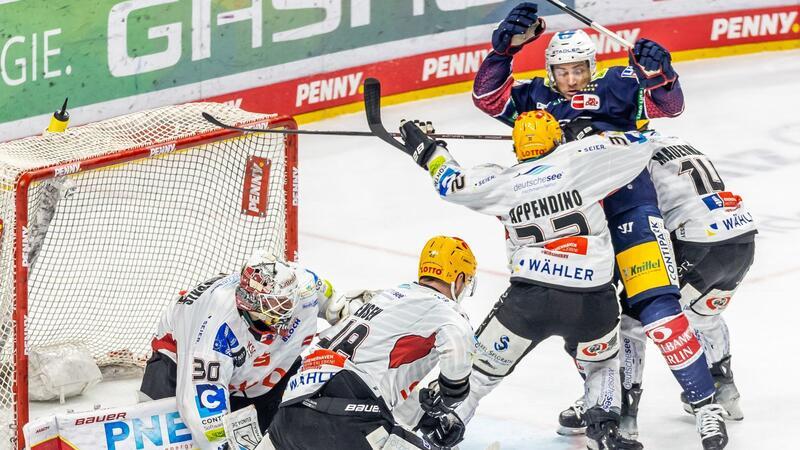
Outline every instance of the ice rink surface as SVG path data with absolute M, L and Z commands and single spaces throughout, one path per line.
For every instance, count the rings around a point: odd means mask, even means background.
M 795 380 L 800 364 L 794 352 L 796 331 L 800 326 L 800 307 L 790 283 L 800 278 L 800 202 L 796 201 L 800 186 L 800 50 L 676 63 L 686 98 L 686 111 L 676 119 L 656 119 L 652 125 L 663 133 L 681 136 L 710 157 L 730 190 L 741 195 L 759 224 L 756 261 L 725 315 L 732 334 L 732 366 L 741 395 L 745 421 L 728 424 L 730 439 L 729 450 L 778 449 L 798 448 L 794 427 L 800 424 L 800 384 Z M 387 287 L 415 279 L 418 254 L 426 239 L 439 233 L 463 237 L 475 251 L 479 266 L 477 294 L 463 303 L 476 328 L 508 284 L 502 227 L 497 220 L 439 200 L 428 175 L 404 154 L 375 138 L 300 136 L 300 262 L 333 281 L 339 290 Z M 532 351 L 506 380 L 482 402 L 461 446 L 461 450 L 480 450 L 497 440 L 503 449 L 584 449 L 583 437 L 567 438 L 556 435 L 557 415 L 583 392 L 580 379 L 559 338 L 551 338 Z M 682 411 L 678 386 L 656 348 L 650 343 L 639 417 L 640 438 L 646 448 L 658 450 L 701 449 L 693 418 Z M 468 93 L 383 108 L 383 118 L 387 128 L 394 128 L 402 118 L 432 120 L 438 131 L 456 133 L 510 133 L 510 129 L 475 109 Z M 135 402 L 136 380 L 101 385 L 67 405 L 32 404 L 33 416 L 70 407 L 82 411 L 97 403 L 106 406 Z M 448 148 L 465 167 L 490 162 L 511 166 L 515 161 L 509 142 L 451 140 Z M 345 130 L 368 130 L 363 112 L 303 126 L 308 129 Z
M 730 450 L 798 448 L 793 426 L 800 423 L 800 384 L 794 381 L 800 363 L 794 354 L 796 330 L 800 328 L 800 307 L 790 283 L 800 278 L 800 204 L 796 196 L 800 189 L 800 51 L 784 51 L 680 63 L 676 65 L 686 97 L 686 110 L 679 118 L 654 120 L 653 126 L 662 133 L 680 135 L 711 158 L 729 188 L 743 197 L 759 224 L 756 261 L 725 315 L 732 333 L 732 366 L 742 397 L 745 420 L 729 424 Z M 374 138 L 301 137 L 300 142 L 301 158 L 300 258 L 304 264 L 329 276 L 340 289 L 387 286 L 415 279 L 417 254 L 428 237 L 438 234 L 460 235 L 474 248 L 480 269 L 477 294 L 464 303 L 476 328 L 507 285 L 503 230 L 498 220 L 439 200 L 428 175 L 404 154 Z M 482 402 L 460 449 L 481 450 L 493 441 L 500 441 L 503 449 L 585 449 L 584 438 L 562 438 L 555 433 L 557 414 L 582 393 L 581 382 L 571 361 L 563 351 L 561 338 L 551 338 L 532 351 L 510 376 Z M 681 410 L 679 387 L 656 348 L 650 343 L 639 420 L 642 443 L 649 449 L 678 450 L 701 448 L 692 417 Z M 432 120 L 438 132 L 462 133 L 509 133 L 509 129 L 476 109 L 467 93 L 383 108 L 385 127 L 393 129 L 402 118 Z M 449 150 L 465 166 L 488 162 L 510 165 L 516 163 L 509 142 L 451 140 Z M 309 125 L 308 129 L 367 130 L 363 112 Z

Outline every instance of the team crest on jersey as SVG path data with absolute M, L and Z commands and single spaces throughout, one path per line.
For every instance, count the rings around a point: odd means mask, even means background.
M 600 107 L 600 97 L 594 94 L 579 94 L 572 97 L 571 102 L 571 106 L 573 109 L 584 110 L 598 110 Z
M 633 78 L 638 80 L 638 76 L 637 76 L 635 71 L 632 66 L 628 66 L 620 73 L 620 77 L 625 78 Z

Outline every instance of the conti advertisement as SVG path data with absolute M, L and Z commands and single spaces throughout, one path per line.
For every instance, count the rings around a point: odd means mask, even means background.
M 46 118 L 68 96 L 75 125 L 157 106 L 207 99 L 230 102 L 252 111 L 302 114 L 360 101 L 359 86 L 368 75 L 381 78 L 388 94 L 469 81 L 487 52 L 492 29 L 518 1 L 490 0 L 400 0 L 396 1 L 346 0 L 101 0 L 76 6 L 73 0 L 0 0 L 0 141 L 37 133 L 46 126 Z M 589 14 L 630 40 L 646 35 L 675 51 L 780 41 L 798 42 L 798 3 L 793 0 L 771 0 L 777 6 L 763 7 L 764 0 L 732 0 L 726 3 L 727 13 L 714 0 L 619 0 L 604 7 L 591 0 L 570 0 L 565 3 Z M 515 71 L 540 69 L 547 36 L 526 48 L 515 61 Z M 550 32 L 579 25 L 576 21 L 546 3 L 540 3 L 540 14 L 548 20 Z M 620 47 L 598 35 L 599 54 L 606 58 L 623 56 Z

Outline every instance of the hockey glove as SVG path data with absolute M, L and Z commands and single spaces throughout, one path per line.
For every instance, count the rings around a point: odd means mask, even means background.
M 426 135 L 435 134 L 435 129 L 431 121 L 417 120 L 411 120 L 414 124 L 418 126 Z M 404 119 L 401 122 L 401 126 L 408 121 Z
M 441 417 L 450 413 L 466 398 L 469 393 L 469 379 L 454 381 L 447 378 L 440 374 L 437 380 L 430 383 L 428 387 L 420 390 L 419 395 L 420 408 L 428 415 L 434 417 Z
M 453 412 L 439 418 L 435 418 L 425 415 L 417 427 L 430 442 L 437 446 L 448 448 L 453 447 L 463 440 L 465 432 L 465 425 L 461 419 Z
M 601 131 L 593 125 L 590 119 L 576 119 L 562 126 L 563 137 L 565 142 L 570 142 L 584 138 L 598 133 Z
M 445 141 L 437 141 L 431 138 L 415 123 L 410 121 L 406 121 L 401 124 L 400 131 L 407 154 L 420 166 L 424 169 L 427 169 L 427 163 L 431 158 L 436 149 L 437 145 L 446 147 Z
M 677 80 L 678 76 L 671 64 L 671 56 L 668 50 L 657 43 L 647 39 L 639 39 L 635 44 L 633 49 L 629 51 L 629 63 L 636 73 L 642 86 L 648 90 L 654 89 L 672 83 Z
M 507 16 L 494 31 L 492 35 L 492 42 L 493 50 L 500 55 L 511 56 L 520 51 L 524 45 L 537 39 L 544 31 L 546 27 L 544 20 L 539 18 L 537 14 L 538 8 L 535 3 L 524 2 L 512 9 Z

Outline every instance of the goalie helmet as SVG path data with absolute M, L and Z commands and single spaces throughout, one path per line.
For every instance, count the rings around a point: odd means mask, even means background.
M 584 61 L 588 62 L 590 74 L 593 78 L 596 72 L 596 46 L 587 33 L 581 30 L 567 30 L 561 32 L 555 33 L 545 51 L 546 72 L 551 88 L 556 90 L 556 84 L 552 66 L 556 65 Z
M 248 312 L 250 317 L 255 320 L 259 320 L 270 326 L 283 324 L 289 320 L 297 302 L 298 290 L 298 282 L 294 269 L 271 253 L 260 251 L 250 257 L 242 269 L 239 284 L 236 289 L 236 302 L 239 309 Z
M 516 119 L 512 133 L 514 151 L 519 162 L 540 158 L 549 153 L 562 142 L 563 133 L 558 121 L 548 112 L 544 110 L 535 110 L 522 113 Z
M 470 296 L 474 293 L 475 285 L 475 277 L 477 266 L 475 256 L 466 242 L 456 237 L 436 236 L 428 240 L 423 249 L 420 256 L 418 272 L 419 279 L 426 277 L 436 278 L 449 284 L 453 300 L 459 301 L 466 296 Z M 461 273 L 465 274 L 464 287 L 456 296 L 455 282 Z

